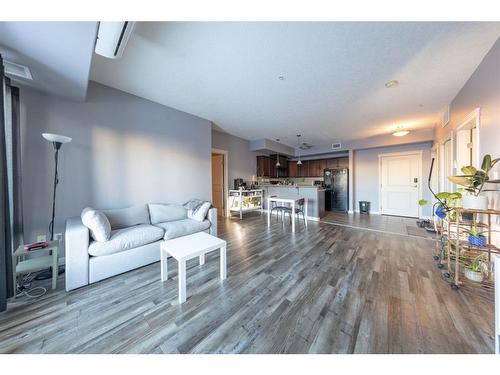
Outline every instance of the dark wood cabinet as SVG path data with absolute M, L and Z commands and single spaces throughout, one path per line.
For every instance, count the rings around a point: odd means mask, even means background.
M 324 171 L 324 170 L 327 166 L 327 162 L 326 159 L 320 159 L 316 160 L 311 160 L 309 166 L 309 177 L 323 177 Z
M 298 177 L 298 168 L 297 161 L 288 161 L 288 177 L 292 178 L 297 177 Z
M 277 160 L 277 155 L 273 155 L 269 156 L 257 156 L 257 176 L 262 177 L 269 177 L 274 178 L 278 177 L 282 178 L 311 177 L 323 177 L 325 168 L 331 168 L 348 167 L 348 158 L 323 159 L 311 160 L 302 160 L 302 165 L 297 165 L 297 161 L 291 161 L 283 156 L 278 157 L 281 165 L 278 169 L 275 165 Z
M 262 177 L 273 177 L 272 171 L 273 173 L 274 169 L 271 168 L 272 161 L 270 157 L 268 156 L 257 156 L 257 176 Z
M 308 177 L 309 175 L 309 167 L 310 161 L 304 160 L 302 160 L 302 164 L 297 166 L 298 173 L 298 177 Z
M 288 177 L 288 158 L 285 157 L 281 155 L 279 157 L 279 161 L 280 165 L 278 168 L 276 165 L 278 159 L 278 155 L 271 155 L 270 158 L 270 177 L 277 178 L 275 177 L 284 178 Z

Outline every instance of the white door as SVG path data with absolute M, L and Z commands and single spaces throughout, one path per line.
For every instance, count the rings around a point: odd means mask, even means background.
M 414 217 L 419 217 L 419 206 L 418 204 L 420 187 L 421 153 L 380 156 L 380 171 L 381 213 L 391 215 Z

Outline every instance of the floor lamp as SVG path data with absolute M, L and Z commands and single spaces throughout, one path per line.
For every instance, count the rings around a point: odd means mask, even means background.
M 54 232 L 55 212 L 56 196 L 57 186 L 59 182 L 58 175 L 58 157 L 62 144 L 71 142 L 72 138 L 66 136 L 49 133 L 42 133 L 43 138 L 52 143 L 54 150 L 54 155 L 55 167 L 53 189 L 52 212 L 50 224 L 49 223 L 50 241 L 54 240 Z M 36 278 L 37 280 L 47 279 L 52 277 L 52 273 L 48 270 L 38 274 Z

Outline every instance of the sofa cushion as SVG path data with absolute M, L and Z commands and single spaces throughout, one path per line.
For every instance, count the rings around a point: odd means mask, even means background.
M 187 218 L 187 211 L 182 205 L 174 204 L 148 204 L 151 223 L 152 224 L 162 223 L 167 222 L 185 219 Z
M 88 228 L 91 234 L 92 238 L 96 241 L 103 242 L 109 240 L 111 232 L 111 228 L 110 223 L 108 219 L 105 214 L 100 211 L 87 207 L 82 211 L 81 216 L 82 223 Z
M 199 200 L 200 199 L 192 199 L 183 205 L 187 210 L 187 214 L 188 218 L 199 221 L 204 221 L 211 206 L 212 206 L 211 202 Z
M 135 226 L 111 231 L 111 235 L 109 240 L 105 242 L 101 242 L 93 241 L 89 246 L 88 251 L 91 256 L 99 256 L 108 255 L 124 251 L 151 243 L 162 239 L 165 231 L 161 228 L 156 226 L 145 224 Z
M 210 227 L 210 223 L 207 219 L 201 222 L 195 220 L 189 219 L 185 219 L 181 220 L 155 224 L 165 230 L 164 239 L 167 240 L 191 234 L 199 232 L 206 230 Z
M 103 210 L 102 211 L 107 217 L 111 225 L 111 229 L 113 230 L 130 227 L 141 224 L 150 224 L 149 213 L 147 205 L 144 204 L 121 209 Z

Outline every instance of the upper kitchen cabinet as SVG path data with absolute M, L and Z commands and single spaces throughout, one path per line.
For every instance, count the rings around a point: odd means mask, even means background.
M 327 166 L 327 162 L 326 159 L 319 159 L 317 160 L 313 160 L 309 161 L 309 177 L 323 177 L 324 170 Z
M 288 177 L 288 159 L 285 157 L 280 155 L 279 160 L 280 166 L 276 166 L 278 159 L 278 155 L 272 155 L 270 156 L 271 164 L 271 176 L 269 177 L 277 177 L 281 178 Z
M 294 177 L 298 177 L 298 168 L 297 161 L 288 161 L 288 177 L 292 178 Z
M 349 165 L 349 159 L 347 158 L 337 158 L 333 159 L 327 159 L 327 164 L 326 168 L 332 169 L 337 168 L 348 167 Z
M 297 177 L 309 177 L 309 165 L 310 161 L 306 160 L 302 160 L 302 164 L 297 166 Z
M 277 155 L 270 156 L 257 156 L 257 175 L 261 177 L 269 177 L 274 178 L 278 177 L 282 178 L 311 177 L 323 177 L 325 168 L 330 168 L 348 167 L 348 158 L 323 159 L 311 160 L 302 160 L 302 165 L 297 165 L 297 161 L 289 161 L 285 156 L 280 156 L 280 167 L 276 167 Z
M 272 161 L 270 157 L 268 156 L 257 156 L 257 176 L 262 177 L 273 177 L 275 176 L 271 173 L 274 171 L 274 168 L 271 168 Z

